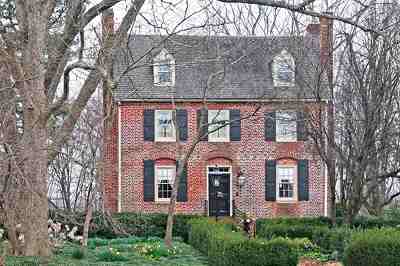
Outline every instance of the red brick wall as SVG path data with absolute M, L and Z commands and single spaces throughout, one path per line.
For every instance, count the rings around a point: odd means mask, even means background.
M 207 165 L 231 165 L 233 170 L 232 183 L 234 204 L 241 210 L 258 217 L 271 217 L 281 215 L 314 216 L 324 215 L 324 204 L 325 178 L 322 166 L 322 162 L 311 141 L 288 143 L 266 142 L 264 135 L 264 112 L 282 108 L 278 103 L 263 103 L 258 115 L 242 121 L 241 142 L 216 143 L 202 142 L 198 144 L 188 163 L 188 202 L 177 203 L 176 209 L 178 213 L 193 213 L 204 214 L 206 210 L 205 202 L 207 198 L 207 184 L 206 169 Z M 144 212 L 167 212 L 168 203 L 143 202 L 143 159 L 149 159 L 159 161 L 175 159 L 175 152 L 176 148 L 174 143 L 160 143 L 143 141 L 143 109 L 171 109 L 171 105 L 167 103 L 124 103 L 120 106 L 122 135 L 121 142 L 122 183 L 121 190 L 121 211 Z M 287 204 L 265 201 L 265 159 L 282 159 L 280 158 L 309 159 L 309 168 L 310 200 L 305 202 L 298 202 Z M 112 211 L 117 211 L 117 172 L 113 169 L 117 169 L 117 131 L 115 127 L 111 132 L 112 136 L 105 145 L 107 157 L 104 179 L 106 206 Z M 259 104 L 255 103 L 208 103 L 208 109 L 240 109 L 242 117 L 253 112 Z M 180 106 L 188 110 L 189 143 L 197 133 L 196 110 L 200 108 L 200 103 L 182 103 Z M 237 177 L 239 169 L 248 178 L 243 188 L 239 192 Z

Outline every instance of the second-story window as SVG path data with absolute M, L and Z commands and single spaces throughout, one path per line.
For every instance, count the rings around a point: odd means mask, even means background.
M 211 142 L 228 142 L 230 136 L 229 132 L 230 128 L 229 123 L 229 110 L 209 110 L 208 113 L 209 132 L 208 140 Z
M 293 142 L 297 141 L 297 119 L 296 112 L 292 112 L 288 111 L 289 112 L 277 112 L 276 115 L 276 141 L 281 142 Z
M 155 113 L 155 141 L 174 141 L 176 140 L 175 135 L 175 129 L 173 124 L 172 115 L 172 110 L 156 110 Z

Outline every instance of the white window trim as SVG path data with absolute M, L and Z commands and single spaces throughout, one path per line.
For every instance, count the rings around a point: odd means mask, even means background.
M 294 87 L 296 78 L 295 63 L 293 56 L 288 52 L 284 49 L 281 53 L 276 56 L 273 60 L 272 73 L 273 71 L 273 82 L 275 87 Z M 292 81 L 288 81 L 290 82 L 280 80 L 279 77 L 278 70 L 279 72 L 279 66 L 282 62 L 287 63 L 288 63 L 290 67 L 292 70 L 293 75 L 292 76 Z
M 208 134 L 208 141 L 211 142 L 230 142 L 230 125 L 229 123 L 224 127 L 220 129 L 226 130 L 226 137 L 213 137 L 215 136 L 211 133 Z M 210 115 L 210 111 L 220 111 L 227 112 L 228 119 L 225 120 L 229 120 L 229 110 L 225 109 L 220 109 L 222 110 L 208 110 L 208 123 L 210 124 L 215 117 Z
M 155 184 L 154 188 L 155 196 L 155 201 L 158 202 L 164 203 L 168 203 L 170 202 L 170 198 L 158 198 L 158 174 L 159 174 L 158 170 L 161 169 L 172 169 L 174 174 L 173 181 L 174 183 L 176 176 L 176 166 L 168 165 L 156 165 L 155 168 L 155 178 L 154 180 Z M 173 187 L 173 184 L 172 185 Z
M 276 167 L 276 174 L 277 172 L 276 181 L 276 198 L 277 202 L 285 203 L 286 202 L 290 203 L 292 202 L 296 202 L 297 200 L 297 184 L 298 180 L 297 165 L 290 165 L 280 164 L 278 163 Z M 293 177 L 293 197 L 291 198 L 283 198 L 279 197 L 279 183 L 280 177 L 278 176 L 279 172 L 279 168 L 280 170 L 282 168 L 289 168 L 293 169 L 294 176 Z
M 155 110 L 154 121 L 154 136 L 155 142 L 175 142 L 176 140 L 176 132 L 175 130 L 173 120 L 172 123 L 172 128 L 173 136 L 171 137 L 159 137 L 158 134 L 159 127 L 158 122 L 158 115 L 160 112 L 164 112 L 168 111 L 171 112 L 171 120 L 172 118 L 172 111 L 174 110 Z
M 275 123 L 276 129 L 276 142 L 297 142 L 297 116 L 296 112 L 292 111 L 280 111 L 276 113 L 276 119 Z M 283 136 L 277 133 L 279 133 L 280 132 L 279 127 L 281 126 L 280 121 L 280 114 L 283 113 L 291 113 L 289 114 L 293 115 L 294 121 L 293 120 L 294 126 L 294 134 L 291 136 Z
M 153 59 L 153 69 L 154 85 L 157 86 L 174 86 L 175 84 L 175 61 L 171 54 L 170 55 L 166 49 L 162 49 L 158 55 Z M 159 72 L 160 70 L 160 65 L 164 65 L 162 64 L 168 64 L 170 65 L 171 77 L 171 81 L 167 82 L 160 82 Z

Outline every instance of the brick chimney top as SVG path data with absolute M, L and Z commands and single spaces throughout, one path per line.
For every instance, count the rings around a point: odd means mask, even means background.
M 114 13 L 112 9 L 110 8 L 102 12 L 102 30 L 103 38 L 109 35 L 114 33 Z
M 314 24 L 309 24 L 306 28 L 306 32 L 310 34 L 319 34 L 320 32 L 320 24 L 318 23 L 312 23 Z

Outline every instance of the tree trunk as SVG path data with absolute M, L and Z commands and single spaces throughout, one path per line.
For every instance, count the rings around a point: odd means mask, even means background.
M 84 225 L 83 232 L 82 246 L 86 247 L 87 246 L 88 238 L 88 233 L 91 220 L 92 219 L 93 205 L 94 200 L 89 200 L 87 209 L 85 219 Z
M 180 179 L 181 176 L 183 172 L 184 166 L 183 162 L 179 162 L 175 180 L 174 181 L 172 193 L 169 206 L 168 213 L 167 223 L 166 227 L 166 231 L 164 240 L 167 247 L 171 248 L 172 247 L 173 227 L 173 222 L 175 211 L 175 207 L 177 196 L 178 187 Z
M 24 121 L 27 123 L 24 133 L 24 154 L 26 154 L 26 159 L 23 167 L 24 171 L 24 175 L 20 193 L 22 198 L 20 207 L 20 215 L 22 222 L 22 233 L 24 237 L 23 251 L 23 255 L 28 256 L 50 256 L 50 251 L 48 237 L 48 211 L 47 188 L 47 132 L 46 123 L 38 123 L 37 116 L 33 116 L 34 119 L 30 119 L 29 113 Z

